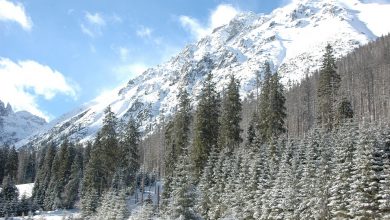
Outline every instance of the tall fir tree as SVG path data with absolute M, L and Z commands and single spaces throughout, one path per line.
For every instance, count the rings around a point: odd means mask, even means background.
M 262 84 L 262 88 L 260 94 L 260 98 L 259 103 L 260 101 L 258 112 L 259 110 L 259 119 L 258 126 L 259 140 L 263 143 L 267 141 L 269 139 L 268 134 L 271 133 L 269 129 L 271 110 L 270 102 L 271 84 L 272 73 L 271 72 L 270 65 L 267 61 L 265 64 L 264 77 Z
M 194 163 L 194 171 L 197 178 L 199 178 L 204 167 L 205 166 L 212 147 L 216 147 L 218 142 L 219 128 L 220 125 L 218 120 L 220 115 L 220 97 L 216 89 L 216 85 L 213 81 L 213 77 L 210 72 L 203 83 L 202 89 L 200 93 L 198 105 L 196 112 L 196 116 L 194 130 L 194 138 L 193 145 L 192 156 Z
M 7 159 L 6 161 L 5 159 L 5 163 L 4 174 L 5 176 L 9 176 L 14 180 L 16 180 L 18 168 L 18 153 L 15 148 L 14 145 L 13 148 L 12 146 L 8 152 Z
M 168 216 L 170 216 L 174 219 L 187 219 L 191 220 L 199 219 L 198 215 L 195 211 L 195 186 L 194 181 L 192 178 L 192 166 L 189 156 L 188 149 L 184 147 L 182 154 L 179 158 L 178 162 L 175 167 L 172 185 L 171 201 L 169 205 L 167 210 Z
M 80 148 L 73 161 L 71 166 L 69 180 L 64 187 L 63 193 L 62 196 L 63 202 L 62 200 L 63 206 L 64 208 L 69 209 L 74 208 L 74 206 L 79 197 L 80 182 L 82 178 L 82 158 L 81 149 Z
M 124 173 L 124 181 L 126 185 L 134 184 L 136 175 L 140 167 L 140 151 L 139 153 L 140 136 L 141 136 L 137 122 L 132 118 L 130 118 L 125 128 L 124 136 L 120 144 L 122 152 L 122 156 L 124 157 L 123 163 L 121 166 Z
M 280 81 L 280 77 L 277 72 L 272 75 L 270 83 L 270 94 L 269 101 L 270 101 L 269 105 L 271 112 L 270 110 L 268 129 L 269 131 L 268 136 L 271 137 L 276 137 L 286 132 L 285 121 L 286 117 L 287 117 L 285 104 L 286 100 L 284 92 L 284 87 L 282 83 Z
M 230 81 L 228 85 L 223 98 L 222 105 L 221 120 L 220 118 L 221 123 L 219 135 L 219 148 L 221 149 L 226 147 L 231 151 L 238 148 L 239 145 L 242 141 L 241 134 L 242 130 L 240 126 L 240 123 L 242 119 L 241 114 L 242 106 L 239 92 L 240 86 L 239 82 L 233 75 L 230 76 Z
M 286 132 L 285 124 L 285 120 L 287 116 L 285 104 L 286 100 L 284 92 L 284 88 L 281 82 L 278 73 L 271 74 L 271 72 L 269 63 L 265 63 L 265 72 L 263 84 L 260 96 L 259 115 L 258 131 L 259 135 L 259 141 L 262 143 L 268 142 L 276 138 L 280 135 Z
M 192 116 L 191 113 L 191 103 L 188 92 L 185 88 L 180 88 L 179 90 L 178 97 L 177 97 L 179 101 L 177 112 L 175 116 L 174 124 L 175 142 L 175 146 L 177 146 L 177 151 L 176 155 L 179 156 L 182 152 L 184 148 L 186 148 L 189 142 L 190 128 Z M 173 160 L 178 159 L 176 158 L 172 158 Z
M 51 173 L 53 161 L 56 154 L 56 148 L 53 143 L 48 145 L 50 146 L 45 147 L 42 153 L 44 154 L 40 163 L 41 166 L 39 168 L 33 189 L 32 197 L 34 201 L 34 202 L 38 207 L 43 208 L 44 206 L 44 201 L 46 197 L 46 193 L 49 187 L 51 177 Z
M 323 57 L 322 65 L 320 71 L 320 75 L 318 85 L 318 89 L 317 93 L 318 97 L 318 123 L 324 128 L 331 131 L 335 123 L 336 113 L 337 109 L 337 98 L 338 92 L 340 85 L 341 79 L 339 75 L 336 70 L 337 67 L 332 46 L 328 44 L 325 49 L 325 53 Z

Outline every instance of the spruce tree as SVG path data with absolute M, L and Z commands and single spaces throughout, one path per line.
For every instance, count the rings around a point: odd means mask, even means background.
M 354 114 L 352 107 L 351 102 L 344 97 L 340 103 L 337 110 L 337 124 L 340 124 L 345 123 L 349 120 L 353 118 Z
M 4 175 L 6 176 L 10 176 L 13 180 L 16 180 L 18 167 L 18 153 L 15 148 L 14 145 L 9 151 L 7 157 L 7 158 L 5 161 Z
M 70 172 L 69 180 L 65 186 L 64 185 L 64 190 L 62 195 L 63 203 L 63 207 L 67 209 L 69 209 L 73 208 L 76 201 L 79 197 L 79 193 L 80 183 L 82 176 L 82 156 L 80 152 L 78 152 L 75 157 L 72 164 Z
M 196 177 L 199 178 L 204 167 L 206 165 L 207 159 L 213 146 L 215 147 L 217 146 L 219 126 L 220 106 L 220 97 L 216 89 L 216 85 L 213 81 L 213 77 L 210 72 L 203 83 L 202 89 L 200 93 L 198 105 L 196 112 L 196 116 L 194 130 L 194 138 L 193 145 L 192 156 L 194 163 L 194 169 Z
M 172 199 L 169 205 L 167 212 L 175 219 L 198 219 L 199 217 L 195 211 L 195 186 L 193 182 L 192 175 L 192 165 L 189 157 L 188 150 L 184 147 L 182 154 L 179 158 L 178 162 L 176 165 L 172 185 L 172 191 L 171 195 Z
M 43 156 L 41 161 L 41 165 L 38 171 L 33 190 L 32 197 L 34 200 L 35 204 L 39 207 L 43 208 L 44 204 L 44 201 L 47 195 L 46 194 L 48 190 L 50 182 L 51 176 L 52 165 L 54 158 L 56 154 L 56 148 L 53 144 L 49 144 L 49 146 L 45 148 L 43 152 L 44 156 Z
M 268 123 L 269 131 L 268 136 L 271 137 L 276 137 L 286 132 L 285 124 L 285 120 L 287 116 L 286 113 L 286 109 L 285 105 L 286 99 L 284 93 L 284 87 L 280 81 L 280 78 L 277 72 L 272 75 L 270 85 L 270 93 L 269 102 L 270 100 L 269 107 L 270 105 L 269 125 Z
M 318 89 L 317 93 L 318 97 L 318 124 L 330 131 L 333 127 L 335 122 L 337 97 L 341 79 L 339 75 L 336 70 L 336 65 L 334 56 L 334 52 L 332 47 L 329 43 L 325 49 L 325 53 L 323 57 L 322 65 L 320 71 L 320 75 L 318 85 Z
M 100 133 L 101 134 L 100 139 L 101 158 L 101 166 L 103 174 L 102 179 L 102 185 L 103 189 L 108 189 L 111 184 L 113 175 L 118 165 L 121 160 L 121 153 L 118 142 L 118 138 L 116 128 L 117 130 L 117 119 L 114 113 L 112 112 L 109 106 L 105 111 L 105 116 L 103 120 L 103 124 Z
M 240 128 L 242 104 L 241 103 L 239 91 L 240 87 L 239 81 L 235 79 L 234 75 L 230 75 L 230 81 L 225 92 L 222 103 L 221 121 L 221 125 L 219 135 L 219 148 L 222 149 L 226 147 L 231 151 L 237 148 L 242 141 L 241 135 L 242 129 Z
M 3 179 L 2 188 L 0 194 L 0 216 L 7 216 L 16 215 L 17 209 L 18 196 L 19 194 L 14 182 L 13 178 L 12 177 L 8 175 Z
M 125 194 L 124 191 L 117 191 L 113 189 L 110 189 L 104 194 L 101 205 L 97 210 L 96 214 L 93 218 L 103 220 L 120 219 L 125 219 L 128 217 L 128 213 Z
M 270 134 L 271 133 L 269 125 L 271 123 L 270 119 L 271 111 L 270 101 L 271 85 L 271 81 L 272 75 L 269 63 L 267 61 L 265 64 L 264 80 L 263 78 L 261 93 L 260 92 L 259 117 L 258 127 L 259 135 L 259 140 L 263 143 L 270 139 L 269 138 L 268 134 Z
M 139 126 L 133 118 L 130 118 L 125 128 L 124 136 L 121 141 L 120 145 L 122 149 L 122 155 L 124 158 L 121 168 L 124 172 L 125 177 L 124 178 L 125 184 L 127 185 L 131 184 L 135 182 L 136 174 L 140 167 L 140 155 L 139 151 L 140 137 Z
M 179 103 L 177 107 L 177 112 L 175 116 L 174 123 L 175 142 L 175 146 L 177 146 L 177 151 L 176 155 L 178 156 L 182 154 L 183 148 L 186 148 L 189 142 L 189 136 L 191 121 L 191 104 L 187 90 L 184 88 L 180 88 L 179 90 L 178 97 Z M 177 158 L 178 157 L 174 158 L 170 159 L 176 160 Z

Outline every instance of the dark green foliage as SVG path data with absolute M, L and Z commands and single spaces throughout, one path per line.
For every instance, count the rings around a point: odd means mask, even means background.
M 98 193 L 97 190 L 92 188 L 93 189 L 84 189 L 83 193 L 83 197 L 81 201 L 81 208 L 83 217 L 84 217 L 87 219 L 92 216 L 93 216 L 100 204 L 99 201 L 100 198 Z
M 0 149 L 0 182 L 2 182 L 4 177 L 5 177 L 5 166 L 8 156 L 9 148 L 6 144 L 5 146 L 1 146 Z
M 323 57 L 323 61 L 320 72 L 320 76 L 318 84 L 318 94 L 317 92 L 318 100 L 318 123 L 323 127 L 331 131 L 335 123 L 337 107 L 336 105 L 338 92 L 340 85 L 341 79 L 339 75 L 336 70 L 336 63 L 334 56 L 334 52 L 332 46 L 328 44 L 325 53 Z
M 126 125 L 124 135 L 123 133 L 122 141 L 120 141 L 120 146 L 122 153 L 122 163 L 119 168 L 123 174 L 123 178 L 124 184 L 128 186 L 128 185 L 133 184 L 137 173 L 140 167 L 140 154 L 139 150 L 140 136 L 139 127 L 135 121 L 135 120 L 131 118 Z
M 259 140 L 263 143 L 269 141 L 278 136 L 286 132 L 285 121 L 286 117 L 287 117 L 285 104 L 286 100 L 284 92 L 284 88 L 280 81 L 280 76 L 276 73 L 272 75 L 269 64 L 267 62 L 265 65 L 265 72 L 263 84 L 260 96 L 259 115 L 259 121 L 258 125 L 259 135 Z
M 9 216 L 13 215 L 17 213 L 18 203 L 18 191 L 13 180 L 10 176 L 6 176 L 3 180 L 2 186 L 1 187 L 2 189 L 0 193 L 0 216 Z
M 64 208 L 68 209 L 73 208 L 75 203 L 79 197 L 79 194 L 80 182 L 82 178 L 82 157 L 81 152 L 78 152 L 75 157 L 73 161 L 71 166 L 69 180 L 65 186 L 64 185 L 64 190 L 62 196 L 63 201 L 62 202 Z
M 96 215 L 90 217 L 90 219 L 110 220 L 113 219 L 125 219 L 127 218 L 129 213 L 128 212 L 127 208 L 126 197 L 124 191 L 118 191 L 111 189 L 105 193 L 102 199 L 101 204 L 98 208 L 96 214 Z
M 174 171 L 173 180 L 171 184 L 172 189 L 171 196 L 171 200 L 168 207 L 166 211 L 168 215 L 175 219 L 197 219 L 199 218 L 195 210 L 195 186 L 191 177 L 192 175 L 192 166 L 187 149 L 183 149 L 182 155 L 180 156 L 177 164 Z
M 117 120 L 114 114 L 109 107 L 105 111 L 105 116 L 103 120 L 103 125 L 101 131 L 97 135 L 93 146 L 90 154 L 90 158 L 85 170 L 85 173 L 83 181 L 83 187 L 84 191 L 90 191 L 95 190 L 100 195 L 111 186 L 112 181 L 117 168 L 119 167 L 121 161 L 122 152 L 118 143 L 118 138 L 116 130 Z
M 352 107 L 351 102 L 345 98 L 344 97 L 338 107 L 337 118 L 338 123 L 342 123 L 346 122 L 349 118 L 349 120 L 353 118 L 354 114 Z
M 194 136 L 192 154 L 192 158 L 195 164 L 194 169 L 196 176 L 200 176 L 203 169 L 206 163 L 209 154 L 212 148 L 217 146 L 218 136 L 219 127 L 220 125 L 218 120 L 220 115 L 220 97 L 216 90 L 216 86 L 213 81 L 213 77 L 210 72 L 205 80 L 199 97 L 199 101 L 198 106 L 196 111 L 196 115 L 194 129 Z
M 36 173 L 36 151 L 32 149 L 26 148 L 24 149 L 20 149 L 18 153 L 18 160 L 19 160 L 18 164 L 18 168 L 17 181 L 19 184 L 30 183 L 34 181 Z
M 187 146 L 189 142 L 189 134 L 191 122 L 191 107 L 190 103 L 189 95 L 186 89 L 180 88 L 179 91 L 178 97 L 177 97 L 179 101 L 177 112 L 175 116 L 174 122 L 175 142 L 175 146 L 177 146 L 177 151 L 176 155 L 181 155 L 182 153 L 183 148 L 187 147 Z M 175 160 L 178 158 L 172 158 L 171 159 Z
M 35 182 L 32 196 L 36 205 L 42 209 L 44 205 L 44 201 L 47 195 L 46 194 L 50 182 L 51 176 L 52 165 L 54 158 L 56 154 L 56 149 L 54 145 L 49 145 L 49 146 L 45 148 L 42 152 L 44 155 L 41 159 L 40 165 Z
M 271 108 L 269 119 L 270 117 L 270 121 L 269 125 L 270 131 L 269 133 L 270 137 L 277 137 L 282 134 L 286 132 L 285 122 L 286 116 L 287 118 L 285 104 L 286 100 L 284 92 L 284 87 L 280 81 L 280 78 L 277 72 L 272 75 L 271 79 L 270 100 L 270 110 Z
M 263 142 L 269 139 L 269 135 L 271 132 L 269 126 L 270 122 L 270 118 L 269 118 L 271 110 L 270 101 L 271 85 L 271 81 L 272 75 L 269 63 L 267 62 L 265 65 L 264 79 L 263 79 L 259 102 L 260 102 L 259 107 L 259 120 L 258 125 L 259 135 L 259 139 Z
M 222 102 L 221 123 L 219 135 L 219 149 L 227 148 L 231 151 L 239 147 L 239 145 L 242 141 L 241 134 L 242 130 L 240 126 L 242 105 L 241 103 L 239 91 L 240 87 L 239 81 L 235 79 L 234 75 L 230 75 L 230 81 L 225 91 L 224 96 Z
M 8 152 L 7 159 L 6 157 L 4 171 L 4 176 L 9 176 L 13 179 L 16 180 L 18 167 L 18 154 L 14 146 Z

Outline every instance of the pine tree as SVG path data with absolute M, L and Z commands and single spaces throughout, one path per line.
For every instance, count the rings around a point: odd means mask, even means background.
M 135 183 L 136 174 L 140 167 L 140 155 L 139 150 L 140 136 L 139 127 L 134 119 L 130 118 L 127 124 L 125 129 L 124 136 L 120 144 L 122 149 L 122 155 L 124 158 L 122 167 L 125 174 L 125 184 L 128 185 Z
M 271 132 L 269 127 L 270 121 L 271 110 L 270 101 L 271 85 L 271 81 L 272 75 L 269 63 L 267 62 L 265 63 L 264 78 L 262 83 L 262 87 L 260 95 L 259 114 L 258 130 L 259 132 L 259 140 L 263 143 L 269 139 L 268 133 L 269 135 Z
M 96 211 L 96 210 L 99 206 L 99 196 L 97 190 L 92 188 L 87 191 L 82 192 L 84 193 L 81 202 L 81 206 L 82 214 L 85 219 L 89 219 L 90 216 L 91 218 L 92 219 L 96 219 L 92 217 Z
M 390 219 L 390 162 L 389 158 L 386 154 L 384 160 L 384 165 L 382 173 L 382 177 L 379 184 L 380 190 L 378 197 L 379 201 L 379 209 L 380 215 L 382 219 Z
M 351 102 L 345 98 L 343 98 L 338 107 L 337 116 L 337 123 L 339 124 L 344 123 L 353 118 L 354 114 L 352 107 Z
M 207 159 L 213 146 L 215 147 L 217 146 L 219 126 L 219 121 L 218 121 L 220 113 L 219 107 L 220 105 L 220 99 L 219 95 L 216 90 L 216 85 L 213 81 L 213 77 L 211 73 L 206 76 L 199 98 L 198 106 L 196 111 L 196 115 L 194 131 L 195 132 L 193 144 L 192 157 L 195 165 L 194 167 L 195 173 L 197 180 L 201 175 L 201 173 L 205 165 L 206 165 Z
M 168 209 L 168 213 L 175 219 L 198 219 L 199 217 L 195 211 L 195 186 L 193 182 L 192 175 L 192 166 L 189 157 L 188 153 L 188 149 L 184 148 L 182 154 L 179 158 L 178 162 L 176 165 L 172 185 L 172 191 L 171 195 L 172 199 L 169 205 Z
M 269 115 L 270 119 L 269 120 L 270 122 L 268 126 L 269 128 L 269 132 L 268 136 L 271 137 L 277 137 L 281 134 L 285 133 L 286 131 L 285 124 L 285 120 L 287 116 L 286 113 L 286 109 L 285 105 L 286 99 L 284 93 L 284 89 L 283 85 L 280 81 L 280 78 L 277 72 L 272 75 L 270 85 L 270 95 L 269 99 L 270 101 L 269 105 L 271 110 Z
M 187 146 L 189 142 L 189 134 L 191 122 L 191 107 L 190 103 L 189 95 L 186 89 L 182 88 L 179 89 L 178 97 L 179 101 L 177 113 L 176 113 L 174 122 L 175 144 L 176 147 L 177 145 L 177 151 L 176 155 L 181 155 L 183 148 L 187 147 Z M 171 159 L 175 160 L 178 158 L 172 158 Z
M 114 113 L 112 112 L 109 106 L 105 111 L 105 116 L 103 120 L 103 124 L 100 133 L 101 134 L 99 142 L 100 142 L 101 158 L 101 166 L 103 174 L 101 180 L 103 189 L 108 189 L 111 184 L 113 176 L 117 167 L 121 160 L 121 152 L 119 148 L 117 132 L 116 133 L 117 123 L 117 119 Z
M 216 164 L 218 159 L 218 155 L 215 149 L 215 147 L 213 147 L 208 158 L 208 160 L 204 169 L 198 185 L 198 186 L 200 193 L 197 205 L 197 210 L 200 215 L 205 219 L 209 219 L 209 212 L 211 208 L 211 189 L 216 183 L 214 178 L 213 177 L 213 168 L 214 168 Z
M 226 147 L 231 151 L 237 148 L 242 141 L 241 134 L 242 130 L 240 126 L 242 105 L 241 103 L 239 91 L 240 87 L 239 81 L 235 79 L 234 75 L 230 75 L 230 81 L 225 92 L 222 103 L 221 121 L 221 125 L 219 135 L 219 148 L 222 149 Z
M 361 219 L 368 219 L 377 218 L 376 202 L 375 197 L 377 190 L 379 186 L 377 181 L 375 181 L 375 173 L 372 167 L 371 156 L 373 152 L 373 147 L 376 143 L 374 138 L 370 134 L 366 134 L 363 131 L 358 141 L 357 148 L 355 153 L 353 162 L 354 164 L 354 168 L 352 172 L 353 179 L 351 190 L 351 201 L 349 209 L 352 218 Z
M 337 73 L 333 49 L 329 43 L 325 49 L 325 53 L 323 59 L 322 66 L 320 70 L 320 76 L 318 84 L 318 93 L 317 91 L 318 99 L 318 122 L 320 125 L 330 131 L 334 126 L 336 114 L 336 107 L 338 90 L 340 86 L 341 79 L 339 74 Z
M 7 157 L 7 158 L 5 161 L 4 176 L 9 176 L 13 179 L 16 180 L 18 167 L 18 154 L 14 146 L 9 150 Z
M 277 73 L 272 75 L 270 68 L 269 63 L 265 63 L 265 72 L 263 84 L 260 96 L 259 115 L 258 132 L 259 130 L 259 140 L 263 143 L 271 140 L 276 138 L 280 135 L 286 132 L 285 123 L 286 116 L 287 118 L 285 105 L 286 99 L 284 93 L 284 88 Z
M 17 209 L 18 191 L 12 178 L 8 174 L 3 180 L 2 187 L 0 194 L 0 216 L 5 216 L 16 215 Z
M 69 209 L 73 208 L 76 201 L 79 197 L 80 179 L 81 181 L 82 175 L 82 157 L 80 153 L 77 153 L 71 167 L 69 180 L 65 186 L 64 188 L 64 192 L 62 196 L 64 208 Z
M 100 195 L 105 191 L 111 187 L 112 181 L 117 169 L 122 164 L 121 155 L 122 157 L 120 147 L 118 143 L 118 136 L 116 131 L 117 127 L 117 120 L 115 116 L 110 107 L 105 110 L 105 116 L 103 120 L 103 124 L 102 128 L 98 133 L 95 139 L 95 141 L 91 150 L 90 157 L 85 170 L 85 174 L 83 180 L 83 192 L 89 192 L 96 191 Z
M 128 217 L 128 213 L 125 194 L 124 191 L 117 191 L 113 189 L 111 189 L 106 192 L 104 196 L 100 207 L 98 207 L 96 214 L 93 218 L 103 220 L 120 219 L 125 219 Z
M 46 193 L 49 187 L 51 176 L 52 165 L 54 158 L 56 154 L 56 147 L 52 144 L 51 143 L 48 147 L 44 148 L 43 152 L 44 156 L 42 158 L 35 182 L 33 190 L 32 197 L 34 200 L 35 204 L 39 207 L 43 207 L 44 205 L 44 201 L 46 197 Z

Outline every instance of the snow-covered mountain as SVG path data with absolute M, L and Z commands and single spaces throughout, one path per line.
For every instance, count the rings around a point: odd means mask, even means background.
M 255 89 L 255 76 L 256 72 L 262 73 L 264 62 L 269 61 L 272 67 L 282 75 L 285 83 L 289 81 L 299 81 L 306 72 L 318 69 L 325 46 L 329 43 L 333 46 L 338 57 L 347 54 L 357 47 L 390 32 L 390 27 L 387 23 L 390 19 L 390 4 L 376 3 L 354 0 L 295 0 L 289 4 L 266 15 L 248 12 L 239 14 L 226 25 L 217 28 L 210 34 L 199 41 L 186 47 L 177 55 L 168 61 L 146 71 L 141 75 L 129 81 L 127 85 L 120 89 L 99 97 L 78 109 L 59 118 L 44 130 L 20 142 L 19 146 L 30 142 L 38 145 L 41 141 L 52 140 L 57 140 L 63 136 L 67 136 L 74 141 L 84 141 L 93 137 L 101 126 L 104 109 L 109 105 L 119 118 L 135 117 L 142 122 L 142 128 L 147 132 L 157 124 L 161 122 L 174 113 L 177 102 L 176 96 L 180 87 L 186 87 L 192 96 L 193 105 L 196 105 L 196 97 L 200 90 L 202 81 L 207 73 L 212 72 L 220 90 L 227 83 L 229 74 L 234 74 L 241 82 L 241 92 L 244 97 Z
M 26 111 L 22 111 L 14 112 L 10 104 L 5 105 L 0 99 L 0 147 L 4 144 L 8 144 L 10 145 L 15 143 L 20 140 L 29 136 L 35 132 L 40 129 L 46 124 L 45 120 Z

